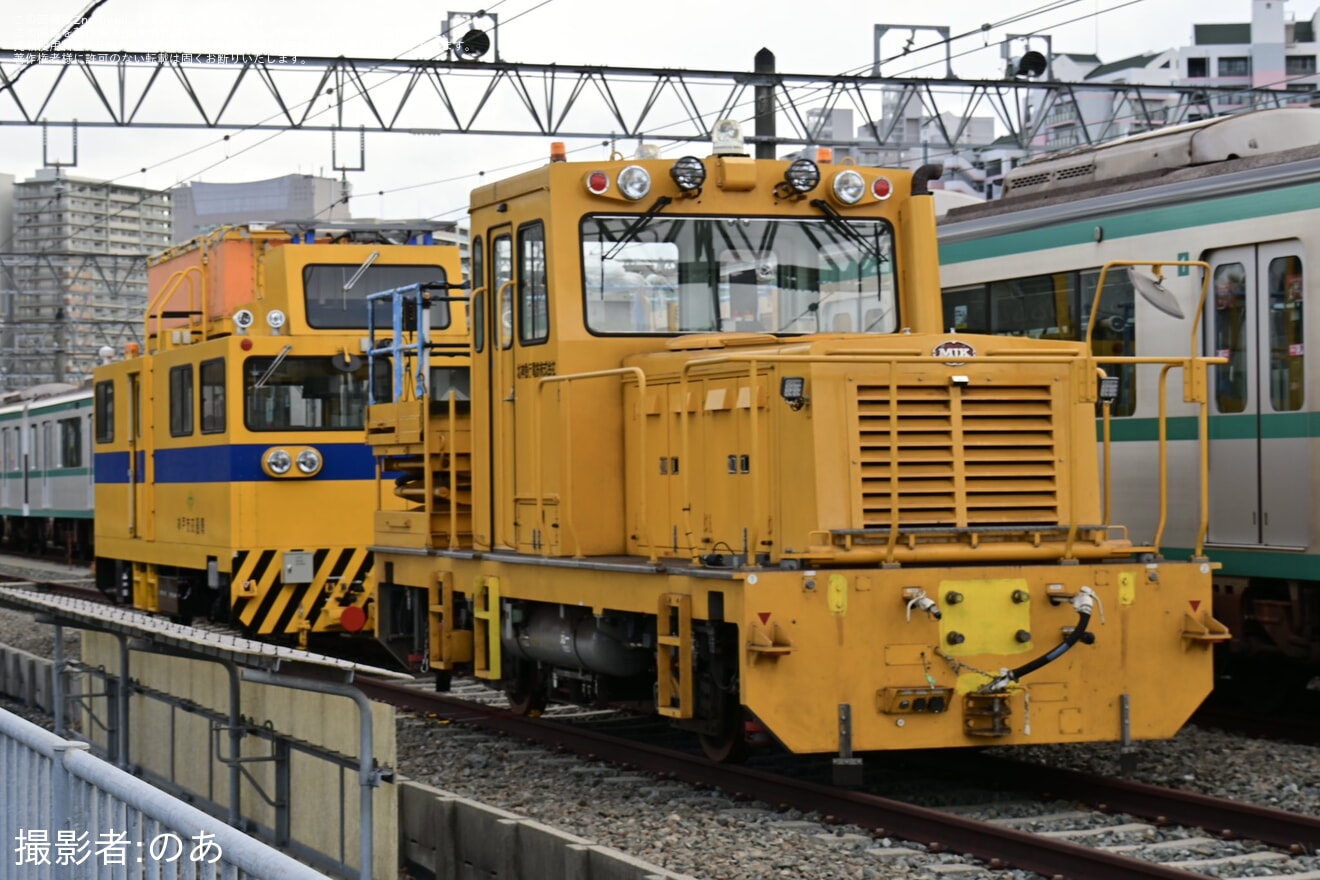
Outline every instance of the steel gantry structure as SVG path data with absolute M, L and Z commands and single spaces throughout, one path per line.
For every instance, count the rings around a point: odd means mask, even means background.
M 596 139 L 708 140 L 712 123 L 724 117 L 751 117 L 755 90 L 770 90 L 777 122 L 776 134 L 758 136 L 773 145 L 855 146 L 858 137 L 826 132 L 830 109 L 852 108 L 872 144 L 890 150 L 920 146 L 903 120 L 916 110 L 931 122 L 923 143 L 932 149 L 966 150 L 965 129 L 973 116 L 992 116 L 1021 150 L 1040 142 L 1044 128 L 1070 107 L 1089 107 L 1078 142 L 1097 142 L 1125 133 L 1133 125 L 1148 129 L 1215 114 L 1221 98 L 1235 107 L 1281 106 L 1309 96 L 1280 90 L 1173 85 L 1150 85 L 779 73 L 758 64 L 757 72 L 439 60 L 81 51 L 43 54 L 0 49 L 0 126 L 67 125 L 94 128 L 120 127 L 237 130 L 372 131 L 426 135 L 471 134 Z

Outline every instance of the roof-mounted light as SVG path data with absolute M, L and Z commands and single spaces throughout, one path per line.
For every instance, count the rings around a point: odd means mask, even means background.
M 679 189 L 685 192 L 693 192 L 701 189 L 706 179 L 706 170 L 704 164 L 699 158 L 691 156 L 684 156 L 676 161 L 670 170 L 670 175 Z
M 602 171 L 593 171 L 587 176 L 586 183 L 587 188 L 592 194 L 599 195 L 604 193 L 609 189 L 610 183 L 608 175 Z
M 833 176 L 832 185 L 833 195 L 842 203 L 848 205 L 855 205 L 861 200 L 866 191 L 865 182 L 860 174 L 856 171 L 848 169 L 838 172 Z
M 632 200 L 641 199 L 649 193 L 651 186 L 651 179 L 649 174 L 643 167 L 636 165 L 630 165 L 621 170 L 617 179 L 620 192 L 626 197 Z
M 734 119 L 722 119 L 717 121 L 712 129 L 712 151 L 714 155 L 744 155 L 743 133 L 740 123 Z
M 267 323 L 271 330 L 278 334 L 279 330 L 286 324 L 286 316 L 280 309 L 272 309 L 267 313 L 266 318 Z
M 790 188 L 798 194 L 805 194 L 816 188 L 820 181 L 820 170 L 816 163 L 809 159 L 803 158 L 793 162 L 785 172 L 785 180 Z

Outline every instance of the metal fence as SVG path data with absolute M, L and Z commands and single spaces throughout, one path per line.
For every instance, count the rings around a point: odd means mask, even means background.
M 147 880 L 237 880 L 241 877 L 256 880 L 326 880 L 326 876 L 247 836 L 218 819 L 168 795 L 133 776 L 89 754 L 87 744 L 67 740 L 0 709 L 0 828 L 7 850 L 0 855 L 0 880 Z

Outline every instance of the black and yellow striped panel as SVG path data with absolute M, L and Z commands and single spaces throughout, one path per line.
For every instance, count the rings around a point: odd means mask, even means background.
M 284 584 L 280 578 L 284 550 L 269 549 L 237 551 L 230 585 L 233 618 L 250 631 L 258 635 L 297 634 L 306 627 L 309 632 L 341 632 L 339 612 L 351 604 L 362 608 L 374 594 L 374 581 L 370 578 L 371 554 L 363 548 L 319 548 L 311 551 L 314 559 L 314 578 L 309 584 Z M 354 591 L 354 582 L 361 582 L 361 589 Z M 326 613 L 332 602 L 335 613 Z

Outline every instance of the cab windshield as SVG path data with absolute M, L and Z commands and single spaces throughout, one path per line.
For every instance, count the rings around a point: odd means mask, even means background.
M 367 404 L 367 360 L 361 357 L 336 355 L 316 357 L 250 357 L 243 363 L 245 424 L 252 431 L 298 430 L 363 430 L 365 426 L 365 408 Z M 378 400 L 390 400 L 390 362 L 388 358 L 375 359 L 373 387 Z
M 747 217 L 686 217 L 661 214 L 640 221 L 637 215 L 591 215 L 582 221 L 582 256 L 587 327 L 596 334 L 658 334 L 747 331 L 783 334 L 830 332 L 892 333 L 898 325 L 893 267 L 893 230 L 885 220 L 780 219 Z

